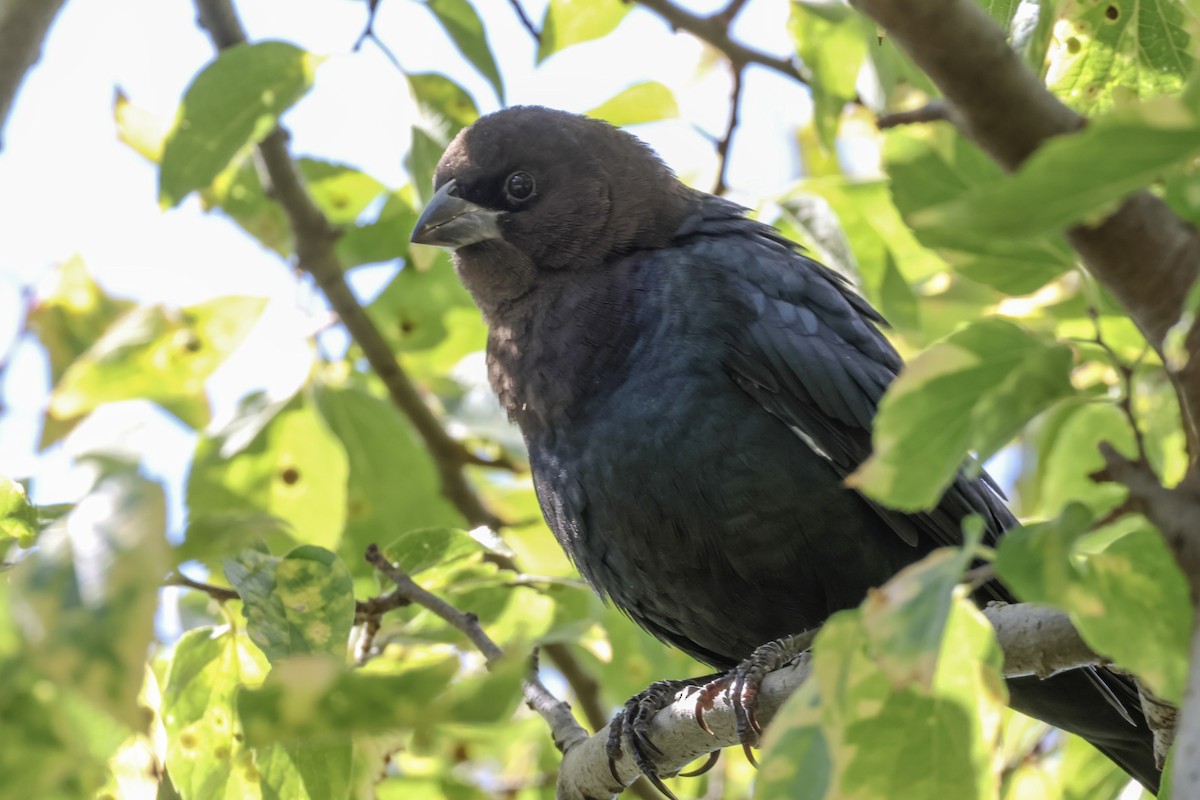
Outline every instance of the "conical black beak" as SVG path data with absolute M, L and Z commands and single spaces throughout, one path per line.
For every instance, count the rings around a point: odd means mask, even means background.
M 411 239 L 415 243 L 444 247 L 454 249 L 486 240 L 502 238 L 497 222 L 500 212 L 487 209 L 456 196 L 456 180 L 451 179 L 438 189 L 416 223 Z

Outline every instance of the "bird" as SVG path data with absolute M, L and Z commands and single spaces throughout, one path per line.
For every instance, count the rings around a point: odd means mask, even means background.
M 589 585 L 655 637 L 720 670 L 732 670 L 765 643 L 818 627 L 837 611 L 857 607 L 870 590 L 939 547 L 962 545 L 961 521 L 970 514 L 981 516 L 988 545 L 1017 523 L 989 476 L 960 473 L 933 509 L 913 514 L 887 509 L 847 486 L 845 479 L 869 456 L 876 406 L 904 363 L 885 335 L 886 321 L 847 280 L 737 204 L 685 185 L 650 147 L 628 132 L 600 120 L 539 106 L 515 106 L 481 117 L 456 135 L 436 165 L 433 195 L 415 225 L 412 242 L 451 249 L 457 273 L 487 323 L 487 367 L 490 384 L 525 440 L 534 488 L 549 528 Z M 1150 735 L 1130 680 L 1104 670 L 1008 680 L 1011 706 L 1088 739 L 1152 792 L 1160 782 Z M 1004 587 L 993 582 L 975 598 L 1013 600 Z

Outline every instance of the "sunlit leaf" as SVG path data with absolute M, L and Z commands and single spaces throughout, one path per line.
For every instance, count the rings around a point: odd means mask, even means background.
M 388 262 L 407 258 L 409 251 L 409 240 L 418 217 L 417 211 L 397 193 L 390 193 L 375 220 L 359 225 L 348 227 L 334 245 L 341 265 L 346 269 L 369 263 Z M 427 189 L 432 194 L 432 186 Z
M 933 507 L 972 449 L 984 460 L 1004 445 L 1033 417 L 1055 401 L 1073 393 L 1069 378 L 1072 356 L 1069 348 L 1036 336 L 1010 322 L 993 318 L 974 323 L 936 344 L 909 362 L 882 400 L 873 435 L 874 453 L 846 482 L 882 503 L 905 510 Z
M 368 308 L 371 317 L 394 350 L 403 351 L 425 350 L 436 346 L 450 333 L 446 317 L 451 308 L 475 308 L 471 298 L 446 259 L 440 257 L 430 269 L 420 270 L 411 264 L 406 265 L 389 283 Z
M 13 610 L 30 658 L 40 671 L 59 685 L 72 689 L 131 728 L 140 729 L 145 720 L 136 701 L 143 677 L 143 665 L 153 633 L 158 591 L 170 563 L 165 535 L 166 511 L 162 487 L 129 472 L 102 479 L 68 516 L 41 535 L 37 553 L 22 561 L 13 574 Z
M 247 748 L 234 703 L 239 689 L 260 684 L 267 669 L 266 661 L 258 650 L 232 629 L 199 628 L 188 632 L 176 643 L 164 684 L 162 714 L 167 736 L 167 764 L 173 783 L 184 800 L 204 800 L 219 798 L 256 800 L 261 797 L 258 773 L 251 750 Z
M 1190 75 L 1194 60 L 1190 31 L 1195 29 L 1183 7 L 1173 0 L 1144 4 L 1135 0 L 1106 0 L 1099 2 L 1064 0 L 1059 7 L 1059 16 L 1048 54 L 1047 86 L 1072 107 L 1089 114 L 1105 110 L 1124 96 L 1146 99 L 1165 93 L 1179 90 Z
M 415 576 L 431 567 L 445 565 L 457 560 L 483 551 L 482 545 L 468 533 L 460 529 L 445 527 L 415 529 L 405 533 L 382 549 L 387 559 L 408 575 Z
M 259 165 L 250 152 L 234 158 L 229 166 L 213 179 L 210 185 L 201 190 L 201 201 L 206 209 L 218 207 L 243 229 L 263 245 L 286 257 L 293 253 L 294 235 L 286 215 L 277 201 L 268 196 Z
M 297 163 L 311 197 L 332 224 L 341 225 L 355 221 L 362 212 L 385 191 L 384 185 L 374 178 L 350 166 L 311 158 L 301 158 Z
M 814 122 L 821 141 L 826 149 L 832 149 L 843 107 L 857 96 L 856 84 L 859 72 L 867 56 L 868 43 L 875 35 L 872 23 L 845 4 L 826 0 L 797 0 L 790 4 L 788 27 L 799 58 L 809 69 L 812 75 L 811 85 L 814 108 Z
M 432 11 L 460 52 L 490 83 L 502 106 L 505 101 L 503 81 L 488 43 L 483 22 L 467 0 L 425 0 L 427 7 Z
M 631 9 L 631 5 L 620 0 L 550 0 L 542 25 L 537 57 L 538 64 L 551 55 L 573 45 L 600 38 L 612 32 Z
M 628 87 L 598 106 L 585 113 L 587 116 L 604 120 L 616 126 L 626 126 L 679 117 L 679 111 L 674 95 L 668 87 L 656 81 L 645 81 Z
M 459 85 L 443 75 L 436 73 L 420 73 L 407 76 L 415 99 L 426 116 L 437 124 L 440 133 L 448 140 L 475 121 L 479 114 L 476 104 L 469 94 Z
M 0 539 L 15 539 L 21 547 L 31 547 L 36 537 L 38 519 L 36 510 L 29 502 L 24 488 L 20 483 L 0 474 Z
M 1140 676 L 1159 697 L 1176 704 L 1180 701 L 1186 682 L 1192 616 L 1187 584 L 1160 535 L 1141 517 L 1129 516 L 1091 533 L 1093 514 L 1082 505 L 1071 505 L 1055 520 L 1014 530 L 1001 540 L 996 565 L 1001 576 L 1023 601 L 1051 603 L 1066 610 L 1085 641 L 1097 651 Z
M 309 744 L 278 744 L 257 748 L 254 755 L 254 763 L 260 780 L 263 800 L 320 800 L 349 797 L 354 746 L 348 737 L 342 740 L 319 745 Z
M 176 205 L 190 192 L 207 186 L 225 167 L 239 150 L 264 138 L 274 129 L 280 115 L 308 92 L 320 59 L 290 44 L 278 41 L 238 45 L 225 50 L 194 79 L 184 96 L 178 118 L 163 150 L 160 174 L 159 199 L 164 208 Z
M 305 544 L 282 557 L 275 557 L 255 549 L 248 549 L 224 561 L 225 575 L 242 599 L 248 635 L 273 664 L 292 655 L 320 654 L 344 655 L 355 614 L 355 605 L 352 579 L 344 564 L 331 551 Z
M 136 398 L 151 399 L 190 425 L 198 428 L 208 421 L 208 408 L 204 390 L 205 381 L 242 341 L 265 307 L 264 299 L 244 297 L 226 297 L 178 310 L 155 306 L 141 306 L 127 313 L 109 326 L 84 354 L 71 363 L 51 395 L 50 413 L 62 421 L 85 415 L 103 403 Z
M 272 547 L 285 547 L 289 541 L 335 548 L 341 539 L 345 519 L 348 465 L 346 452 L 307 396 L 301 395 L 282 407 L 251 400 L 244 404 L 239 415 L 222 432 L 200 438 L 187 486 L 187 504 L 193 521 L 210 514 L 225 515 L 235 511 L 267 514 L 286 522 L 291 536 L 285 537 L 277 530 L 267 538 Z M 217 559 L 252 542 L 239 543 L 224 537 L 216 542 L 189 542 L 192 554 Z
M 172 121 L 134 105 L 122 90 L 117 88 L 114 99 L 113 114 L 117 127 L 118 138 L 135 151 L 151 162 L 158 163 L 161 159 L 164 146 L 172 127 Z

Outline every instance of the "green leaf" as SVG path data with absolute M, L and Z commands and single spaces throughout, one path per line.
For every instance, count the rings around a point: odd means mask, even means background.
M 385 192 L 386 187 L 376 179 L 354 168 L 341 164 L 310 158 L 298 159 L 297 165 L 312 199 L 333 225 L 342 225 L 354 222 L 371 204 Z
M 38 517 L 36 509 L 29 503 L 23 485 L 0 474 L 0 539 L 15 539 L 21 547 L 32 547 L 37 535 Z
M 1145 186 L 1170 168 L 1187 162 L 1200 153 L 1200 122 L 1177 101 L 1167 99 L 1092 120 L 1088 126 L 1073 135 L 1052 138 L 1040 148 L 1013 175 L 978 188 L 955 201 L 918 212 L 909 218 L 914 227 L 940 239 L 952 238 L 967 229 L 975 236 L 1018 239 L 1041 236 L 1110 211 L 1130 193 Z M 1121 158 L 1111 158 L 1113 152 L 1121 152 Z
M 335 250 L 344 270 L 364 264 L 386 262 L 408 258 L 410 237 L 418 217 L 417 211 L 399 193 L 390 193 L 376 219 L 369 223 L 348 227 L 335 244 Z M 431 185 L 428 192 L 433 193 Z
M 478 109 L 473 99 L 461 86 L 443 75 L 436 73 L 407 74 L 410 87 L 417 102 L 425 117 L 432 121 L 439 133 L 449 141 L 462 129 L 473 123 L 479 116 Z
M 174 785 L 184 800 L 208 800 L 212 798 L 246 798 L 253 800 L 259 799 L 258 775 L 252 752 L 247 746 L 234 704 L 238 690 L 258 685 L 267 671 L 266 659 L 248 641 L 231 629 L 198 628 L 187 632 L 176 644 L 163 687 L 162 715 L 167 735 L 167 767 Z
M 809 69 L 812 75 L 811 87 L 814 106 L 814 123 L 820 139 L 826 149 L 832 149 L 842 110 L 846 104 L 857 97 L 857 78 L 868 52 L 868 41 L 876 36 L 873 24 L 845 4 L 823 0 L 794 0 L 791 4 L 788 26 L 798 57 Z
M 156 306 L 137 307 L 114 322 L 92 346 L 69 366 L 51 395 L 50 414 L 61 421 L 83 416 L 104 403 L 136 398 L 150 399 L 193 427 L 201 427 L 208 421 L 208 405 L 204 390 L 205 381 L 242 341 L 265 307 L 265 299 L 244 297 L 225 297 L 177 310 Z
M 281 549 L 297 542 L 337 548 L 345 522 L 349 467 L 345 449 L 328 427 L 306 392 L 283 405 L 266 403 L 261 396 L 248 398 L 233 421 L 216 435 L 200 437 L 187 485 L 187 504 L 192 521 L 216 514 L 255 512 L 274 516 L 290 525 L 291 537 L 268 536 L 268 545 Z M 224 537 L 216 542 L 188 542 L 193 556 L 205 554 L 214 560 L 231 553 L 231 546 L 239 544 Z
M 201 191 L 201 201 L 206 210 L 217 206 L 245 231 L 266 247 L 286 258 L 292 254 L 294 246 L 294 233 L 284 211 L 276 200 L 268 196 L 259 167 L 252 153 L 246 152 L 239 156 L 206 187 Z
M 645 81 L 628 87 L 598 106 L 586 112 L 586 116 L 604 120 L 615 126 L 626 126 L 679 117 L 679 111 L 674 95 L 668 87 L 656 81 Z
M 280 116 L 309 90 L 320 59 L 295 46 L 280 41 L 237 45 L 221 52 L 193 81 L 185 93 L 178 118 L 163 150 L 160 174 L 159 199 L 163 207 L 175 206 L 190 192 L 208 186 L 241 149 L 262 140 L 274 129 Z
M 879 667 L 897 689 L 913 683 L 926 691 L 932 687 L 946 623 L 960 582 L 979 540 L 977 533 L 975 541 L 962 548 L 944 548 L 935 551 L 920 561 L 905 568 L 881 587 L 870 590 L 861 607 L 862 626 L 868 637 L 868 647 L 876 654 Z
M 433 196 L 433 179 L 437 164 L 448 143 L 448 139 L 440 139 L 427 130 L 414 126 L 411 131 L 412 141 L 410 150 L 405 160 L 405 165 L 412 179 L 412 185 L 416 189 L 422 206 L 426 205 Z M 407 238 L 411 233 L 411 228 L 402 233 Z
M 933 207 L 950 203 L 1005 180 L 1004 174 L 982 151 L 955 131 L 940 129 L 932 135 L 903 130 L 890 132 L 885 143 L 885 162 L 896 207 L 913 228 L 912 232 L 922 244 L 935 249 L 960 274 L 1009 294 L 1028 294 L 1075 266 L 1075 255 L 1058 231 L 1045 236 L 1014 240 L 981 235 L 973 229 L 956 229 L 943 226 L 932 228 L 914 224 L 915 217 Z M 905 269 L 905 259 L 897 256 L 901 269 Z
M 536 60 L 539 64 L 551 55 L 573 45 L 601 38 L 614 31 L 633 6 L 621 0 L 550 0 L 542 25 L 541 34 Z
M 281 558 L 273 557 L 255 549 L 248 549 L 224 562 L 226 577 L 241 596 L 249 637 L 273 664 L 292 655 L 319 654 L 344 656 L 355 615 L 353 581 L 347 568 L 332 552 L 306 544 L 293 550 Z
M 356 389 L 320 387 L 314 395 L 325 422 L 344 449 L 349 470 L 346 499 L 333 509 L 345 518 L 345 529 L 339 554 L 356 574 L 369 574 L 369 567 L 361 559 L 368 543 L 389 540 L 408 530 L 425 526 L 461 525 L 461 515 L 441 494 L 437 469 L 429 453 L 393 405 Z
M 468 533 L 460 529 L 444 527 L 418 529 L 406 532 L 381 550 L 386 558 L 409 576 L 414 576 L 433 567 L 447 565 L 457 560 L 483 551 L 484 547 Z
M 1011 531 L 1000 542 L 996 564 L 1000 576 L 1023 601 L 1050 603 L 1066 610 L 1085 641 L 1098 652 L 1141 677 L 1159 697 L 1177 705 L 1186 685 L 1192 615 L 1187 584 L 1158 532 L 1139 516 L 1129 516 L 1089 534 L 1094 517 L 1086 507 L 1077 504 L 1068 506 L 1057 519 Z
M 436 17 L 462 55 L 489 81 L 501 105 L 505 104 L 504 85 L 487 40 L 483 22 L 467 0 L 426 0 L 426 4 Z
M 135 305 L 131 301 L 113 299 L 90 277 L 82 260 L 76 255 L 56 267 L 40 286 L 37 305 L 29 314 L 27 325 L 37 336 L 49 358 L 52 384 L 60 381 L 70 365 L 94 344 L 116 319 Z
M 115 92 L 113 115 L 117 128 L 118 138 L 125 144 L 151 162 L 157 164 L 161 159 L 166 140 L 171 130 L 172 122 L 169 118 L 159 116 L 134 105 L 119 87 Z
M 13 570 L 12 604 L 31 661 L 45 677 L 79 694 L 132 729 L 141 729 L 146 721 L 137 704 L 146 653 L 153 637 L 158 591 L 169 566 L 168 547 L 165 539 L 166 507 L 161 486 L 126 471 L 102 479 L 65 519 L 41 534 L 38 550 Z
M 277 742 L 311 744 L 335 743 L 351 733 L 378 733 L 430 724 L 438 718 L 430 701 L 444 691 L 458 671 L 458 658 L 452 654 L 421 659 L 409 658 L 402 664 L 382 658 L 373 659 L 367 669 L 347 670 L 337 659 L 317 656 L 295 656 L 276 665 L 261 688 L 245 689 L 238 694 L 238 715 L 245 729 L 246 741 L 255 747 Z
M 393 349 L 400 352 L 427 350 L 437 346 L 449 335 L 448 312 L 454 308 L 475 308 L 471 298 L 446 258 L 439 258 L 429 269 L 421 270 L 411 263 L 407 263 L 368 307 L 369 314 Z
M 352 782 L 351 773 L 354 749 L 349 738 L 340 741 L 317 745 L 277 744 L 256 749 L 254 763 L 260 780 L 263 800 L 323 800 L 349 798 Z
M 1192 38 L 1188 28 L 1194 29 L 1184 8 L 1173 0 L 1144 4 L 1135 0 L 1107 0 L 1100 2 L 1066 0 L 1059 6 L 1059 16 L 1047 56 L 1049 67 L 1046 75 L 1048 88 L 1078 111 L 1092 115 L 1112 107 L 1120 98 L 1130 96 L 1143 100 L 1162 94 L 1178 92 L 1190 74 L 1194 62 Z
M 901 510 L 932 508 L 952 481 L 972 449 L 984 460 L 1009 441 L 1028 421 L 1055 401 L 1074 393 L 1069 378 L 1073 355 L 1068 347 L 1041 338 L 1008 321 L 993 318 L 974 323 L 933 346 L 910 361 L 882 399 L 874 430 L 872 455 L 846 482 L 879 502 Z

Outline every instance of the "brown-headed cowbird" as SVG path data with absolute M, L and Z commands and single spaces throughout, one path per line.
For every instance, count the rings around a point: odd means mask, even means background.
M 819 626 L 834 612 L 858 605 L 868 591 L 937 547 L 960 544 L 963 517 L 981 515 L 990 543 L 1015 521 L 988 479 L 959 476 L 933 511 L 910 515 L 884 508 L 845 486 L 842 480 L 869 455 L 875 406 L 903 363 L 881 332 L 882 317 L 837 274 L 799 252 L 797 246 L 729 201 L 687 187 L 638 139 L 603 122 L 540 107 L 516 107 L 484 117 L 455 137 L 436 169 L 434 197 L 418 223 L 412 241 L 454 248 L 456 269 L 488 322 L 488 376 L 501 401 L 524 435 L 538 497 L 549 526 L 588 582 L 653 635 L 716 667 L 728 670 L 770 640 Z M 1075 671 L 1044 680 L 1010 679 L 1012 706 L 1087 738 L 1149 788 L 1158 787 L 1150 734 L 1129 681 L 1106 671 Z M 980 596 L 1010 599 L 995 583 Z

